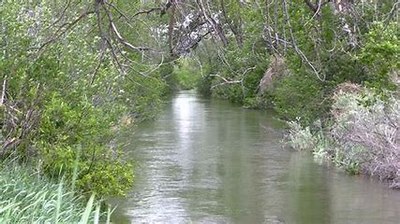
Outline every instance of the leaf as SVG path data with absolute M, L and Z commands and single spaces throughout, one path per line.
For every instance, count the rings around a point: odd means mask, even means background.
M 8 210 L 9 209 L 13 208 L 19 205 L 21 203 L 20 202 L 16 203 L 10 204 L 5 207 L 0 209 L 0 214 Z
M 82 217 L 80 223 L 81 224 L 85 224 L 89 222 L 90 213 L 91 213 L 93 207 L 94 197 L 95 199 L 95 194 L 92 194 L 90 198 L 87 203 L 85 211 L 82 215 Z

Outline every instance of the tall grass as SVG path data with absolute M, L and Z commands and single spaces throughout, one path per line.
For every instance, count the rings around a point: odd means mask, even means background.
M 12 164 L 0 164 L 0 223 L 99 223 L 102 216 L 107 217 L 107 220 L 102 220 L 102 222 L 109 223 L 110 214 L 101 214 L 100 202 L 96 201 L 93 194 L 88 201 L 85 197 L 73 191 L 64 184 L 62 180 L 57 183 L 51 181 L 32 172 L 29 166 L 24 166 Z

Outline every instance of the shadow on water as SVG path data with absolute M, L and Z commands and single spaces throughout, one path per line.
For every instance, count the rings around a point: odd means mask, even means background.
M 118 200 L 119 206 L 113 217 L 114 223 L 395 223 L 400 217 L 400 192 L 388 190 L 382 185 L 357 177 L 350 177 L 334 169 L 329 169 L 313 162 L 312 156 L 305 153 L 293 153 L 283 148 L 281 142 L 282 134 L 280 130 L 281 124 L 273 118 L 273 113 L 244 109 L 222 101 L 201 99 L 192 92 L 185 91 L 176 96 L 156 121 L 143 124 L 126 138 L 127 145 L 126 149 L 130 156 L 139 163 L 136 176 L 136 182 L 132 192 L 126 200 Z

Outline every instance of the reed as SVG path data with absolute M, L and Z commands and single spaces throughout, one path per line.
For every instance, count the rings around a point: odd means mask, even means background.
M 95 199 L 94 193 L 88 201 L 81 193 L 72 190 L 72 188 L 65 184 L 61 178 L 57 183 L 34 173 L 30 167 L 12 164 L 6 164 L 2 163 L 0 167 L 0 223 L 97 223 L 110 223 L 109 219 L 111 210 L 109 208 L 106 213 L 101 213 L 101 203 Z M 107 220 L 100 220 L 103 216 Z

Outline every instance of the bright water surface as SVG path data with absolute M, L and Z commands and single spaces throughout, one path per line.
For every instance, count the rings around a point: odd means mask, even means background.
M 132 192 L 127 199 L 119 201 L 120 205 L 114 214 L 114 223 L 241 223 L 245 224 L 258 223 L 298 223 L 311 224 L 336 223 L 340 224 L 351 223 L 375 224 L 390 223 L 400 223 L 400 192 L 389 189 L 383 184 L 360 177 L 349 176 L 338 170 L 319 165 L 313 161 L 312 156 L 306 153 L 296 153 L 282 147 L 282 136 L 279 123 L 273 117 L 272 113 L 244 109 L 223 101 L 202 99 L 193 92 L 185 91 L 177 95 L 165 109 L 156 121 L 141 125 L 130 135 L 127 151 L 139 164 L 136 176 L 136 183 Z

